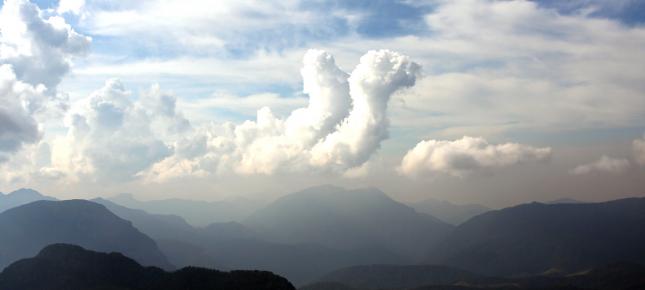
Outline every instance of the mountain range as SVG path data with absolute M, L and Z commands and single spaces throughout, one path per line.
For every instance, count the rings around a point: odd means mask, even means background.
M 331 270 L 356 264 L 370 263 L 397 262 L 402 263 L 407 262 L 397 255 L 387 252 L 372 251 L 368 249 L 356 249 L 350 250 L 330 247 L 317 243 L 308 243 L 300 241 L 271 241 L 263 237 L 248 225 L 236 222 L 214 223 L 204 227 L 193 227 L 178 216 L 153 214 L 141 210 L 128 208 L 105 199 L 96 199 L 92 201 L 102 204 L 121 218 L 130 220 L 134 226 L 154 239 L 173 265 L 182 266 L 194 265 L 224 269 L 263 269 L 283 275 L 298 284 L 310 281 Z M 309 266 L 302 267 L 303 263 Z
M 20 190 L 1 197 L 20 205 L 0 212 L 0 269 L 19 259 L 33 256 L 44 246 L 55 243 L 67 243 L 102 252 L 120 252 L 141 264 L 169 269 L 196 266 L 221 269 L 255 269 L 269 271 L 285 277 L 298 286 L 317 280 L 309 289 L 355 289 L 371 288 L 369 281 L 376 281 L 390 288 L 439 287 L 464 287 L 464 280 L 478 287 L 498 281 L 505 283 L 540 283 L 542 278 L 566 277 L 604 268 L 606 275 L 618 267 L 632 280 L 630 263 L 645 264 L 645 198 L 631 198 L 598 203 L 581 203 L 568 200 L 554 203 L 531 203 L 480 213 L 455 226 L 392 199 L 378 189 L 368 188 L 349 190 L 332 186 L 320 186 L 286 195 L 256 211 L 246 218 L 227 222 L 214 222 L 199 226 L 193 225 L 180 215 L 153 213 L 137 208 L 131 208 L 106 199 L 57 201 L 32 190 Z M 583 287 L 564 283 L 557 287 Z

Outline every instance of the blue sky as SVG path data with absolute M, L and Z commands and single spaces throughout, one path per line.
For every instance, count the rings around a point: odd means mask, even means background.
M 337 183 L 353 187 L 371 185 L 397 192 L 402 199 L 420 199 L 427 195 L 460 201 L 476 200 L 497 204 L 569 194 L 582 199 L 605 199 L 596 182 L 617 186 L 617 196 L 643 190 L 644 161 L 640 146 L 645 130 L 645 60 L 641 49 L 645 46 L 644 1 L 498 1 L 476 0 L 446 1 L 219 1 L 212 3 L 201 1 L 34 1 L 36 7 L 24 1 L 7 0 L 2 7 L 4 16 L 0 65 L 5 65 L 7 79 L 21 89 L 8 95 L 7 111 L 21 109 L 5 118 L 23 126 L 2 126 L 10 137 L 0 138 L 0 166 L 8 173 L 0 177 L 0 191 L 20 186 L 48 187 L 56 194 L 75 196 L 90 191 L 105 195 L 127 190 L 154 197 L 158 187 L 180 192 L 186 182 L 193 184 L 194 196 L 215 199 L 228 194 L 250 194 L 263 190 L 277 194 L 321 183 Z M 383 83 L 360 83 L 371 75 L 388 74 L 378 61 L 384 60 L 410 79 L 383 79 Z M 509 193 L 537 180 L 549 180 L 553 187 L 537 187 L 522 195 Z M 603 155 L 627 165 L 608 168 Z M 43 22 L 41 26 L 21 26 L 29 21 Z M 578 184 L 591 180 L 588 186 L 571 190 Z M 39 82 L 47 85 L 47 91 L 38 91 Z M 487 194 L 475 195 L 483 185 Z M 239 180 L 254 180 L 240 187 Z M 574 170 L 581 166 L 591 170 Z

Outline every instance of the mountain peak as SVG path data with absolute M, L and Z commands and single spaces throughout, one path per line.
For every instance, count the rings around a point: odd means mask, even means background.
M 6 195 L 0 195 L 0 212 L 39 200 L 55 200 L 55 198 L 43 195 L 37 191 L 29 188 L 21 188 L 10 193 Z
M 41 193 L 33 189 L 29 188 L 20 188 L 20 189 L 13 191 L 7 194 L 7 196 L 14 196 L 33 197 L 45 197 Z

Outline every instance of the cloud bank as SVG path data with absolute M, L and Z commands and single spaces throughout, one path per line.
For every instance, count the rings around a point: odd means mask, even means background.
M 476 171 L 491 168 L 505 167 L 525 162 L 543 161 L 551 157 L 551 147 L 538 148 L 515 143 L 489 144 L 485 139 L 466 136 L 458 140 L 453 141 L 433 140 L 425 140 L 420 142 L 405 155 L 398 170 L 401 174 L 413 177 L 425 174 L 442 173 L 459 177 L 464 177 Z
M 278 172 L 294 172 L 306 170 L 315 170 L 341 173 L 364 164 L 388 136 L 387 106 L 391 96 L 400 89 L 414 85 L 420 67 L 401 54 L 387 50 L 371 51 L 365 54 L 351 74 L 345 73 L 337 66 L 333 57 L 324 51 L 311 50 L 304 55 L 302 71 L 303 91 L 309 95 L 309 106 L 295 110 L 285 119 L 277 118 L 267 106 L 258 110 L 256 120 L 236 125 L 228 123 L 196 131 L 192 139 L 184 139 L 182 147 L 201 149 L 194 154 L 177 154 L 156 164 L 148 171 L 142 174 L 149 180 L 157 181 L 180 176 L 230 172 L 241 174 L 272 174 Z
M 110 181 L 129 181 L 136 174 L 173 153 L 172 141 L 178 139 L 180 135 L 191 129 L 190 123 L 175 109 L 176 99 L 174 95 L 161 91 L 158 86 L 153 86 L 149 91 L 142 94 L 134 102 L 131 94 L 118 79 L 111 79 L 100 89 L 91 94 L 78 108 L 74 108 L 67 117 L 68 134 L 54 152 L 58 167 L 72 177 L 101 182 Z

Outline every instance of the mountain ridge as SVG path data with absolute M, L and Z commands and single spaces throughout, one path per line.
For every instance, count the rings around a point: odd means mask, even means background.
M 607 202 L 572 204 L 550 204 L 534 202 L 498 210 L 491 211 L 475 217 L 457 227 L 447 238 L 432 249 L 428 262 L 448 265 L 484 274 L 498 276 L 516 276 L 537 274 L 551 270 L 573 272 L 612 262 L 623 261 L 645 262 L 645 218 L 645 198 L 627 198 Z
M 49 201 L 41 200 L 9 209 L 0 215 L 0 269 L 16 259 L 28 257 L 33 255 L 44 246 L 54 243 L 69 243 L 78 244 L 95 250 L 124 252 L 146 265 L 155 265 L 169 269 L 174 268 L 166 259 L 153 240 L 132 226 L 131 222 L 123 219 L 115 215 L 102 205 L 84 200 Z

